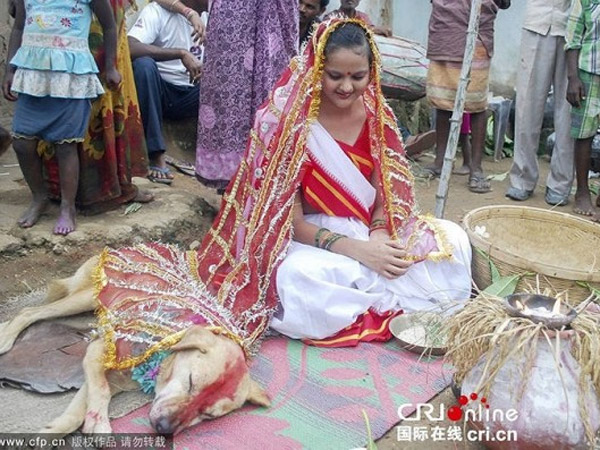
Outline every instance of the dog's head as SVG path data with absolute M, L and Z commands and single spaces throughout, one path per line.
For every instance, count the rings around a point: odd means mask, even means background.
M 263 406 L 270 406 L 268 396 L 250 376 L 242 348 L 228 337 L 214 333 L 201 326 L 194 326 L 188 330 L 179 343 L 171 348 L 173 352 L 161 365 L 155 388 L 156 393 L 150 413 L 150 421 L 157 432 L 163 434 L 174 434 L 205 419 L 210 419 L 222 416 L 242 406 L 246 401 Z

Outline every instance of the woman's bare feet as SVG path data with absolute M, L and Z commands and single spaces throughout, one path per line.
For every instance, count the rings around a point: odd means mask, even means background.
M 75 217 L 76 211 L 74 206 L 70 206 L 64 207 L 61 205 L 60 213 L 54 228 L 53 233 L 58 235 L 62 235 L 64 236 L 74 231 L 76 227 L 75 222 Z
M 16 223 L 22 228 L 29 228 L 33 226 L 38 221 L 41 214 L 42 214 L 48 203 L 48 200 L 45 196 L 44 198 L 36 199 L 34 198 L 28 208 L 21 216 Z

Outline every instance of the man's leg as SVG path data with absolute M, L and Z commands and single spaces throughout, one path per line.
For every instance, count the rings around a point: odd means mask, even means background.
M 593 137 L 582 139 L 576 139 L 574 148 L 575 152 L 575 158 L 576 178 L 577 186 L 575 196 L 575 201 L 574 212 L 581 215 L 590 216 L 595 215 L 595 210 L 592 204 L 591 195 L 588 184 L 588 174 L 590 169 L 591 147 Z
M 149 57 L 141 57 L 133 60 L 133 70 L 137 93 L 147 146 L 150 167 L 149 176 L 155 179 L 172 179 L 173 177 L 167 170 L 166 164 L 164 161 L 164 152 L 166 147 L 162 131 L 163 105 L 163 91 L 166 83 L 162 80 L 155 61 Z
M 471 137 L 470 133 L 461 133 L 459 136 L 459 145 L 460 145 L 463 158 L 463 162 L 462 166 L 452 171 L 453 174 L 462 175 L 469 175 L 470 171 L 472 155 L 471 141 Z
M 554 49 L 555 41 L 554 37 L 550 36 L 545 37 L 527 30 L 522 30 L 520 65 L 517 74 L 517 88 L 515 130 L 515 143 L 514 160 L 510 172 L 510 188 L 506 195 L 515 200 L 524 200 L 529 197 L 535 188 L 539 175 L 537 156 L 545 105 L 548 95 L 556 62 L 554 58 L 555 53 Z M 566 91 L 563 95 L 566 102 Z
M 20 168 L 23 174 L 25 180 L 32 193 L 32 202 L 28 208 L 17 221 L 18 225 L 23 228 L 28 228 L 34 225 L 38 221 L 39 217 L 48 203 L 48 195 L 42 172 L 42 161 L 37 151 L 38 140 L 32 139 L 15 139 L 13 142 L 13 147 L 16 153 Z
M 547 185 L 549 192 L 557 194 L 565 200 L 565 204 L 569 196 L 574 178 L 574 141 L 570 134 L 570 123 L 571 107 L 566 99 L 567 85 L 567 68 L 566 57 L 564 48 L 565 42 L 562 37 L 553 37 L 555 44 L 556 63 L 555 65 L 553 87 L 554 85 L 554 125 L 556 133 L 556 138 L 551 160 L 551 170 L 547 179 Z
M 487 119 L 486 110 L 481 112 L 471 113 L 472 149 L 471 169 L 468 186 L 470 191 L 477 193 L 485 193 L 491 191 L 490 183 L 485 177 L 482 166 L 482 161 L 485 143 Z
M 164 116 L 169 119 L 176 120 L 198 117 L 199 103 L 199 84 L 192 86 L 179 86 L 170 84 L 166 84 L 164 92 L 165 99 Z
M 66 235 L 75 230 L 75 217 L 76 213 L 75 200 L 78 188 L 79 174 L 79 161 L 77 143 L 65 143 L 61 144 L 56 144 L 56 154 L 58 162 L 61 193 L 61 198 L 60 213 L 54 228 L 54 234 Z
M 440 175 L 442 169 L 444 157 L 446 151 L 446 147 L 449 135 L 450 125 L 450 119 L 452 115 L 451 111 L 436 109 L 436 155 L 434 163 L 425 168 L 430 171 L 435 175 Z
M 575 195 L 575 203 L 573 211 L 578 214 L 596 217 L 596 211 L 591 202 L 591 196 L 588 184 L 588 178 L 591 161 L 591 144 L 600 124 L 600 76 L 579 70 L 579 77 L 584 86 L 586 95 L 579 108 L 572 108 L 571 134 L 575 139 L 575 166 L 577 187 Z

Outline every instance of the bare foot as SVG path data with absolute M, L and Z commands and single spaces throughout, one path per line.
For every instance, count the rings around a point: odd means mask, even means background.
M 154 199 L 154 195 L 150 192 L 146 190 L 142 190 L 138 189 L 136 196 L 131 200 L 129 201 L 131 202 L 146 203 L 152 202 Z
M 596 212 L 592 204 L 591 199 L 589 195 L 585 195 L 579 196 L 575 195 L 575 204 L 573 208 L 573 212 L 580 215 L 587 216 L 595 216 Z
M 54 234 L 61 235 L 65 236 L 75 230 L 75 207 L 61 207 L 61 210 L 53 231 Z
M 47 197 L 42 199 L 33 199 L 27 210 L 24 212 L 18 220 L 17 223 L 21 228 L 29 228 L 33 226 L 38 221 L 40 216 L 43 212 L 48 203 Z
M 458 175 L 469 175 L 470 173 L 470 168 L 468 165 L 464 165 L 456 169 L 453 169 L 452 173 Z

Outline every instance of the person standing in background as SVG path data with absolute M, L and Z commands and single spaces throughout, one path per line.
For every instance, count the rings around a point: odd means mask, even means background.
M 453 110 L 465 51 L 468 26 L 471 8 L 471 0 L 432 0 L 432 10 L 429 25 L 427 56 L 430 60 L 427 81 L 427 97 L 432 107 L 436 109 L 436 128 L 437 134 L 436 157 L 434 163 L 426 168 L 434 176 L 440 176 L 450 129 L 450 120 Z M 476 193 L 485 193 L 491 191 L 491 187 L 483 172 L 482 161 L 485 140 L 487 99 L 488 95 L 490 62 L 493 55 L 494 41 L 494 24 L 498 11 L 510 7 L 510 0 L 482 0 L 478 34 L 470 74 L 470 82 L 467 88 L 464 112 L 471 114 L 472 148 L 472 155 L 468 186 L 469 191 Z
M 214 0 L 211 5 L 209 20 L 207 25 L 204 64 L 202 79 L 202 97 L 200 102 L 196 154 L 196 172 L 198 180 L 208 186 L 223 190 L 237 169 L 242 157 L 248 135 L 256 111 L 267 98 L 270 90 L 298 49 L 299 27 L 298 0 Z
M 591 146 L 600 124 L 600 62 L 598 58 L 598 45 L 600 38 L 600 2 L 596 0 L 573 0 L 573 5 L 567 24 L 566 42 L 568 79 L 567 98 L 569 102 L 573 107 L 571 117 L 571 136 L 576 139 L 574 147 L 577 189 L 575 195 L 575 205 L 573 211 L 577 214 L 591 217 L 593 221 L 600 222 L 600 215 L 592 203 L 591 194 L 588 183 L 588 178 L 591 162 Z M 600 207 L 600 195 L 596 198 L 595 205 Z
M 314 24 L 321 22 L 320 16 L 324 13 L 329 3 L 329 0 L 299 0 L 299 43 L 301 45 L 308 40 L 311 34 Z
M 521 50 L 517 82 L 514 161 L 510 173 L 510 187 L 506 193 L 507 198 L 518 201 L 524 201 L 532 195 L 539 177 L 539 170 L 537 155 L 545 106 L 551 85 L 554 93 L 554 127 L 557 134 L 551 160 L 551 169 L 546 182 L 545 201 L 551 205 L 566 205 L 574 178 L 574 142 L 570 135 L 570 118 L 571 108 L 567 100 L 567 70 L 565 46 L 565 37 L 568 14 L 571 7 L 571 0 L 528 0 L 527 8 L 521 38 Z
M 132 181 L 132 177 L 146 177 L 148 170 L 147 153 L 130 57 L 124 18 L 125 10 L 130 3 L 126 0 L 110 0 L 117 30 L 117 47 L 116 66 L 122 78 L 122 82 L 112 91 L 103 81 L 105 94 L 95 99 L 92 103 L 91 114 L 85 139 L 78 147 L 80 165 L 79 184 L 76 201 L 78 209 L 84 214 L 92 215 L 112 210 L 127 202 L 147 203 L 153 200 L 153 195 L 148 191 L 139 189 Z M 56 146 L 45 141 L 41 141 L 38 146 L 38 152 L 42 154 L 50 199 L 61 199 Z M 95 17 L 90 27 L 89 46 L 99 68 L 102 82 L 105 68 L 104 61 L 105 46 L 101 25 Z

